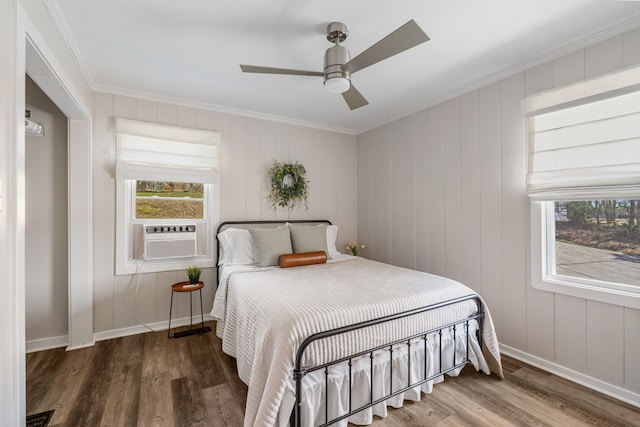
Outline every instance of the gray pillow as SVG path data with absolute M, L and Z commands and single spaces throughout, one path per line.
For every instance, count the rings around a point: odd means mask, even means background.
M 327 252 L 327 239 L 326 235 L 327 231 L 327 225 L 304 226 L 302 225 L 289 224 L 293 253 L 299 253 L 321 251 Z
M 255 261 L 258 266 L 265 267 L 278 265 L 278 259 L 280 255 L 293 253 L 292 249 L 289 230 L 288 227 L 277 227 L 279 228 L 249 229 L 253 248 Z

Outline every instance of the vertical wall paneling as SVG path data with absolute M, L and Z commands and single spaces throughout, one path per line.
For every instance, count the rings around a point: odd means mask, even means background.
M 623 54 L 623 67 L 634 65 L 640 63 L 640 27 L 626 33 L 622 35 Z
M 588 330 L 586 352 L 587 356 L 587 374 L 611 384 L 622 387 L 624 382 L 624 353 L 623 308 L 594 301 L 587 301 L 586 331 Z
M 532 362 L 543 360 L 561 372 L 576 372 L 580 382 L 592 377 L 594 388 L 608 383 L 612 390 L 621 387 L 633 394 L 640 392 L 640 372 L 637 361 L 640 356 L 639 311 L 533 289 L 529 277 L 529 203 L 525 194 L 526 156 L 525 128 L 520 105 L 525 96 L 640 63 L 640 32 L 638 28 L 556 59 L 357 136 L 359 239 L 373 242 L 368 256 L 403 266 L 412 261 L 411 245 L 406 242 L 407 231 L 414 226 L 406 220 L 405 210 L 415 210 L 415 264 L 417 269 L 460 279 L 482 295 L 492 313 L 499 339 L 505 347 L 530 357 Z M 405 182 L 413 178 L 414 198 L 407 197 Z M 407 159 L 408 152 L 413 152 L 413 159 Z
M 554 294 L 534 289 L 531 285 L 527 275 L 526 286 L 526 313 L 527 317 L 526 346 L 527 352 L 549 360 L 554 360 Z M 525 74 L 525 95 L 533 94 L 551 88 L 553 83 L 553 70 L 551 62 L 547 62 L 529 70 Z
M 461 258 L 463 242 L 462 230 L 461 181 L 461 146 L 460 135 L 461 131 L 460 98 L 455 98 L 443 104 L 445 113 L 443 134 L 444 150 L 444 198 L 445 262 L 445 276 L 461 281 L 462 275 L 462 269 Z
M 556 358 L 556 362 L 580 372 L 586 372 L 586 330 L 585 326 L 586 316 L 586 301 L 559 295 L 555 295 L 554 319 L 554 351 Z M 553 87 L 563 86 L 581 80 L 585 78 L 585 50 L 580 50 L 552 61 L 552 69 Z
M 246 203 L 245 210 L 247 219 L 260 218 L 262 203 L 261 198 L 262 182 L 260 173 L 265 166 L 261 164 L 260 135 L 261 125 L 260 120 L 254 119 L 248 119 L 246 126 L 246 146 L 254 148 L 247 148 L 245 155 L 245 168 Z
M 392 129 L 391 125 L 387 125 L 383 129 L 382 139 L 379 140 L 379 150 L 377 158 L 377 162 L 380 166 L 377 176 L 377 188 L 379 192 L 376 196 L 377 200 L 382 200 L 384 205 L 379 212 L 381 216 L 381 224 L 383 224 L 382 236 L 382 240 L 379 246 L 382 252 L 381 260 L 385 262 L 392 262 L 393 257 L 392 222 L 393 215 L 391 202 L 393 195 L 391 194 L 393 181 L 393 172 L 388 160 L 392 158 L 392 142 L 391 135 Z M 373 205 L 371 209 L 376 210 L 377 206 Z
M 137 120 L 153 122 L 157 122 L 158 118 L 158 103 L 151 101 L 136 99 L 136 108 L 135 112 Z
M 553 66 L 553 86 L 557 87 L 572 83 L 581 80 L 585 78 L 585 69 L 584 62 L 585 54 L 583 49 L 553 60 L 552 62 Z
M 640 394 L 640 369 L 637 362 L 640 358 L 640 334 L 638 333 L 636 325 L 640 325 L 640 310 L 625 309 L 624 314 L 624 332 L 625 330 L 624 342 L 625 346 L 624 351 L 624 388 Z
M 526 344 L 526 255 L 527 227 L 526 220 L 528 209 L 527 199 L 524 192 L 525 186 L 525 140 L 524 123 L 520 109 L 520 103 L 524 96 L 524 73 L 500 81 L 501 97 L 501 158 L 502 222 L 502 266 L 503 300 L 502 315 L 510 321 L 503 323 L 503 343 L 519 348 L 525 348 Z
M 246 197 L 238 197 L 246 193 L 246 159 L 247 155 L 246 126 L 247 119 L 242 117 L 232 116 L 230 119 L 229 136 L 228 143 L 224 147 L 229 153 L 229 157 L 230 161 L 228 169 L 225 170 L 225 177 L 228 181 L 229 185 L 229 197 L 226 201 L 228 208 L 227 214 L 232 218 L 247 219 L 246 214 Z
M 191 128 L 196 128 L 196 109 L 191 107 L 178 106 L 177 111 L 177 125 L 179 126 Z
M 414 149 L 413 144 L 414 138 L 413 117 L 409 116 L 394 123 L 392 127 L 392 143 L 390 143 L 392 155 L 391 162 L 392 175 L 391 184 L 391 190 L 392 220 L 390 225 L 392 233 L 393 262 L 398 265 L 409 268 L 415 268 L 415 234 L 414 230 L 415 218 L 415 196 Z
M 262 218 L 275 218 L 275 213 L 272 209 L 270 203 L 267 199 L 270 191 L 270 183 L 267 171 L 268 169 L 276 158 L 276 124 L 271 122 L 263 121 L 261 123 L 261 137 L 260 142 L 261 160 L 262 164 L 260 168 L 259 177 L 262 190 L 261 194 Z
M 497 83 L 480 89 L 478 93 L 480 109 L 479 114 L 480 174 L 480 213 L 481 235 L 481 287 L 483 291 L 483 296 L 490 309 L 500 338 L 502 327 L 502 286 L 501 277 L 502 263 L 501 232 L 501 151 L 500 128 L 500 89 Z
M 426 272 L 430 270 L 429 231 L 431 204 L 427 196 L 428 176 L 428 161 L 430 154 L 427 141 L 428 133 L 428 110 L 424 110 L 414 115 L 414 158 L 415 178 L 416 184 L 414 188 L 415 194 L 415 207 L 416 211 L 415 216 L 416 256 L 416 269 Z
M 429 109 L 428 139 L 428 150 L 430 154 L 427 164 L 428 175 L 426 184 L 429 190 L 427 195 L 430 205 L 429 238 L 430 273 L 445 275 L 445 197 L 445 161 L 444 138 L 445 110 L 444 106 L 440 105 Z
M 355 238 L 357 222 L 356 211 L 356 143 L 355 136 L 215 112 L 96 92 L 93 99 L 94 115 L 94 193 L 102 196 L 94 198 L 94 299 L 95 331 L 103 336 L 113 336 L 138 330 L 143 323 L 156 329 L 168 320 L 172 284 L 186 279 L 185 271 L 175 271 L 118 276 L 114 275 L 115 207 L 114 146 L 113 117 L 121 117 L 219 131 L 221 135 L 220 220 L 327 217 L 340 227 L 343 247 L 347 237 Z M 284 162 L 299 161 L 308 169 L 311 193 L 309 212 L 297 205 L 292 211 L 281 208 L 274 212 L 266 198 L 269 192 L 268 170 L 274 159 Z M 204 269 L 201 279 L 206 283 L 203 292 L 205 314 L 211 310 L 214 294 L 215 268 Z M 173 320 L 189 316 L 189 299 L 187 294 L 175 295 Z M 194 293 L 193 314 L 200 315 L 199 300 Z
M 585 76 L 587 78 L 613 71 L 622 67 L 623 61 L 622 35 L 620 35 L 590 46 L 585 49 Z
M 481 284 L 481 233 L 480 210 L 481 203 L 480 190 L 480 161 L 479 128 L 479 105 L 478 92 L 474 91 L 462 96 L 460 101 L 460 228 L 462 239 L 460 255 L 461 271 L 460 280 L 469 286 L 477 292 L 482 293 Z
M 587 337 L 586 322 L 587 315 L 586 308 L 586 302 L 581 299 L 558 294 L 554 296 L 556 306 L 554 324 L 554 334 L 555 362 L 561 365 L 579 372 L 586 373 L 586 335 Z
M 178 112 L 177 111 L 177 106 L 175 105 L 163 103 L 159 103 L 157 107 L 157 119 L 159 123 L 163 123 L 171 125 L 176 125 L 177 123 Z M 104 94 L 103 94 L 103 96 L 109 96 Z

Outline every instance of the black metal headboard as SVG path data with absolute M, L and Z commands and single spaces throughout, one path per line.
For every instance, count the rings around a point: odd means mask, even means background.
M 216 243 L 217 253 L 216 268 L 217 272 L 216 277 L 216 290 L 219 280 L 220 245 L 218 234 L 228 228 L 257 228 L 255 227 L 264 228 L 290 223 L 323 224 L 332 225 L 331 221 L 322 219 L 320 220 L 267 220 L 245 221 L 247 220 L 239 221 L 223 221 L 218 227 L 216 231 Z

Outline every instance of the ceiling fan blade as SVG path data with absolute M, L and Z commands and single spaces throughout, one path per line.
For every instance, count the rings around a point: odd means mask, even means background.
M 241 64 L 240 67 L 243 72 L 248 73 L 254 73 L 277 74 L 293 75 L 310 76 L 324 76 L 324 72 L 307 71 L 290 69 L 267 67 L 247 65 Z
M 367 100 L 363 96 L 355 87 L 352 83 L 349 89 L 341 94 L 343 97 L 351 111 L 369 104 Z
M 429 38 L 415 22 L 413 19 L 409 21 L 346 63 L 343 67 L 350 72 L 354 73 L 376 63 L 416 46 L 429 40 Z

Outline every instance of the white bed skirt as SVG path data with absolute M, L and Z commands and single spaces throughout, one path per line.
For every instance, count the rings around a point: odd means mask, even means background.
M 390 393 L 390 370 L 393 376 L 393 392 L 408 385 L 408 346 L 405 344 L 394 346 L 392 362 L 388 348 L 374 353 L 373 366 L 373 397 L 374 401 Z M 301 410 L 301 418 L 302 426 L 317 426 L 325 423 L 325 370 L 321 369 L 306 375 L 303 380 L 303 394 Z M 433 385 L 445 380 L 442 374 L 432 380 L 408 390 L 334 424 L 335 426 L 346 427 L 349 422 L 359 425 L 372 424 L 374 414 L 383 418 L 387 416 L 387 405 L 397 408 L 402 406 L 405 399 L 419 401 L 422 392 L 431 393 Z M 329 421 L 349 412 L 349 372 L 348 361 L 328 368 L 328 415 Z M 369 353 L 352 361 L 352 408 L 356 409 L 370 403 L 370 379 L 371 363 Z M 422 337 L 412 340 L 410 353 L 411 361 L 411 383 L 415 383 L 425 378 L 425 346 Z M 440 372 L 440 339 L 436 331 L 427 337 L 426 378 Z M 469 359 L 475 368 L 489 375 L 490 371 L 484 358 L 476 337 L 476 321 L 469 323 Z M 278 415 L 278 425 L 284 427 L 289 425 L 291 412 L 295 403 L 295 383 L 290 376 Z M 452 329 L 447 329 L 442 332 L 442 372 L 454 366 L 454 344 Z M 458 326 L 456 330 L 455 351 L 456 355 L 455 364 L 461 364 L 467 357 L 466 334 L 463 327 Z M 462 368 L 449 371 L 448 375 L 457 376 Z

